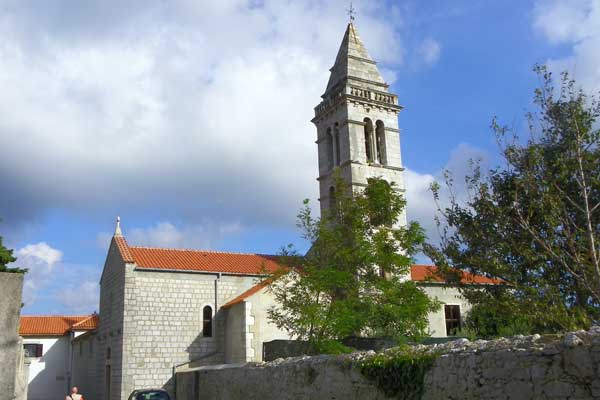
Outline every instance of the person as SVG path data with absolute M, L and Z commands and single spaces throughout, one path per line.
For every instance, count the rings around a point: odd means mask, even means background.
M 66 396 L 65 400 L 84 400 L 84 396 L 78 393 L 78 389 L 75 385 L 73 388 L 72 386 L 71 392 L 70 394 Z

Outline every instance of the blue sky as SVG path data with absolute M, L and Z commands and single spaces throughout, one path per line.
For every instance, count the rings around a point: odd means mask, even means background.
M 315 129 L 309 122 L 326 82 L 347 22 L 346 1 L 146 1 L 143 8 L 135 1 L 39 2 L 0 0 L 0 113 L 0 180 L 4 189 L 0 197 L 0 234 L 19 258 L 17 265 L 31 269 L 26 278 L 24 313 L 83 313 L 97 310 L 98 281 L 116 216 L 120 215 L 125 236 L 131 244 L 269 253 L 290 242 L 304 249 L 293 221 L 303 198 L 317 199 Z M 409 218 L 420 221 L 435 241 L 432 218 L 434 209 L 427 187 L 447 167 L 460 177 L 469 158 L 482 158 L 491 166 L 497 160 L 495 140 L 488 127 L 494 115 L 525 133 L 522 116 L 531 106 L 532 92 L 538 82 L 531 70 L 534 63 L 546 63 L 554 71 L 569 69 L 588 90 L 600 89 L 600 0 L 408 1 L 362 1 L 355 1 L 357 30 L 405 109 L 400 116 L 402 154 L 406 170 Z

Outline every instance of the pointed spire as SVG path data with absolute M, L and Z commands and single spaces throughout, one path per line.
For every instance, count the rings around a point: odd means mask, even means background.
M 122 232 L 120 226 L 120 218 L 121 217 L 117 216 L 116 221 L 116 226 L 114 236 L 122 236 Z
M 380 86 L 387 86 L 376 66 L 376 64 L 373 60 L 362 42 L 352 21 L 348 25 L 338 52 L 334 66 L 330 69 L 331 73 L 327 87 L 327 91 L 339 83 L 353 77 L 363 81 L 367 81 Z

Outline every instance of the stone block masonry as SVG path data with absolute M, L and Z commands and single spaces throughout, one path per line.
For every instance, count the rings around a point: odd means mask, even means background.
M 588 331 L 571 332 L 563 336 L 520 336 L 490 341 L 481 340 L 472 342 L 462 339 L 440 345 L 418 346 L 423 351 L 441 353 L 434 365 L 425 375 L 423 400 L 453 399 L 512 400 L 528 399 L 555 400 L 600 399 L 600 327 L 594 327 Z M 246 400 L 278 400 L 319 399 L 378 400 L 387 398 L 375 385 L 361 374 L 357 367 L 359 361 L 372 353 L 362 353 L 340 356 L 322 356 L 293 358 L 265 363 L 203 367 L 180 372 L 177 378 L 177 400 L 207 400 L 211 399 Z
M 23 274 L 0 272 L 0 289 L 2 293 L 0 299 L 0 399 L 15 399 L 16 383 L 21 380 L 19 374 L 22 374 L 22 345 L 19 339 L 19 320 L 22 298 Z
M 219 311 L 221 306 L 227 301 L 254 285 L 255 278 L 239 276 L 220 276 L 212 274 L 168 273 L 136 270 L 130 274 L 131 280 L 126 280 L 125 289 L 124 322 L 123 335 L 124 339 L 123 378 L 121 398 L 125 399 L 132 390 L 140 388 L 159 387 L 172 391 L 172 367 L 188 361 L 200 360 L 201 365 L 224 363 L 223 345 L 224 337 L 222 315 Z M 212 335 L 203 337 L 203 310 L 204 306 L 210 306 L 214 312 Z

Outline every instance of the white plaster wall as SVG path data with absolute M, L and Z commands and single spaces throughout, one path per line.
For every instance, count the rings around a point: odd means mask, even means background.
M 28 400 L 63 399 L 68 392 L 69 344 L 70 340 L 68 336 L 54 337 L 34 337 L 28 336 L 23 339 L 24 344 L 32 343 L 43 345 L 43 352 L 42 357 L 36 358 L 29 358 L 30 363 L 29 368 L 28 390 L 27 395 Z
M 460 305 L 461 321 L 462 322 L 471 308 L 470 303 L 460 294 L 459 290 L 455 287 L 439 284 L 435 284 L 424 284 L 420 286 L 426 293 L 430 297 L 438 300 L 443 303 L 440 310 L 437 311 L 428 315 L 430 333 L 432 337 L 446 337 L 447 335 L 445 321 L 444 304 L 453 305 Z
M 263 290 L 248 299 L 252 306 L 252 314 L 254 318 L 254 324 L 251 329 L 254 334 L 252 345 L 254 350 L 255 356 L 252 361 L 262 361 L 263 349 L 263 343 L 279 339 L 286 340 L 291 338 L 290 334 L 286 331 L 278 328 L 268 317 L 267 312 L 270 308 L 276 304 L 274 296 L 267 290 Z

